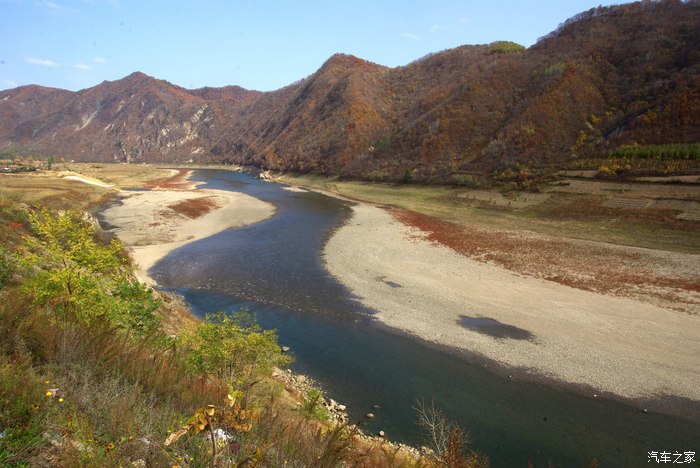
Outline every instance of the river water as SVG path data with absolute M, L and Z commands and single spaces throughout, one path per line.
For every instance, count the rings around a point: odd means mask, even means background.
M 528 460 L 541 467 L 551 460 L 558 466 L 582 466 L 595 457 L 605 466 L 646 466 L 649 451 L 697 451 L 700 422 L 641 410 L 639 406 L 581 394 L 555 385 L 522 381 L 494 371 L 481 360 L 428 346 L 419 340 L 386 329 L 372 320 L 372 312 L 324 270 L 322 255 L 324 241 L 351 215 L 350 203 L 313 192 L 299 193 L 285 190 L 283 185 L 261 181 L 246 174 L 216 170 L 197 170 L 191 179 L 205 183 L 202 187 L 243 192 L 276 205 L 276 214 L 268 220 L 241 229 L 232 229 L 174 250 L 149 272 L 161 287 L 181 293 L 197 315 L 223 310 L 230 311 L 248 308 L 263 327 L 278 329 L 280 345 L 289 346 L 295 358 L 293 370 L 309 375 L 322 385 L 329 396 L 347 405 L 352 422 L 360 421 L 368 432 L 385 431 L 390 439 L 418 445 L 424 442 L 424 435 L 417 423 L 415 408 L 419 399 L 432 402 L 471 434 L 472 447 L 489 455 L 493 466 L 527 466 Z M 367 421 L 363 415 L 371 410 L 377 417 Z

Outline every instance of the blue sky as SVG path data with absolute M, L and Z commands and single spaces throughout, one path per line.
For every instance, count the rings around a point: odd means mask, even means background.
M 357 0 L 353 1 L 213 0 L 184 1 L 126 0 L 0 0 L 0 90 L 31 83 L 74 90 L 93 86 L 105 80 L 117 80 L 137 70 L 187 88 L 233 85 L 266 91 L 280 88 L 311 74 L 330 56 L 337 52 L 347 53 L 387 66 L 404 65 L 429 53 L 466 44 L 483 44 L 498 40 L 510 40 L 529 46 L 570 17 L 595 6 L 622 3 L 596 0 L 480 0 Z

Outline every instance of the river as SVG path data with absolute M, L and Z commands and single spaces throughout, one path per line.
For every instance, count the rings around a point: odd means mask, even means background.
M 649 451 L 686 451 L 696 447 L 700 422 L 641 410 L 640 406 L 586 395 L 542 379 L 539 383 L 509 378 L 505 373 L 492 371 L 490 363 L 462 353 L 448 352 L 382 326 L 372 319 L 372 313 L 323 269 L 322 247 L 335 228 L 348 220 L 351 213 L 349 202 L 312 192 L 286 191 L 283 185 L 261 181 L 246 174 L 217 170 L 197 170 L 191 179 L 205 183 L 200 187 L 240 191 L 276 205 L 277 212 L 272 218 L 244 228 L 228 230 L 173 251 L 149 272 L 161 287 L 181 293 L 197 316 L 216 311 L 249 309 L 263 327 L 278 329 L 280 345 L 290 346 L 295 359 L 291 369 L 312 376 L 331 397 L 347 405 L 352 422 L 360 422 L 369 433 L 384 430 L 390 439 L 419 445 L 425 441 L 414 410 L 419 399 L 431 401 L 470 433 L 471 447 L 489 455 L 493 466 L 527 466 L 528 460 L 541 467 L 551 460 L 558 466 L 581 466 L 595 457 L 605 466 L 646 466 Z M 377 416 L 371 421 L 363 417 L 369 410 Z

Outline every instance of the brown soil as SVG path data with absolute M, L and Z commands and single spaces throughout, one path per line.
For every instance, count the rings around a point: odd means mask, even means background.
M 219 205 L 215 202 L 213 197 L 204 197 L 202 198 L 188 199 L 167 206 L 169 208 L 176 212 L 184 215 L 191 219 L 195 219 L 208 213 L 219 207 Z
M 148 189 L 168 189 L 172 190 L 185 189 L 191 189 L 192 183 L 188 181 L 190 170 L 179 169 L 177 174 L 169 177 L 155 179 L 147 182 L 144 187 Z
M 429 240 L 446 246 L 460 253 L 483 262 L 492 262 L 518 273 L 544 279 L 579 289 L 635 298 L 648 301 L 694 315 L 698 314 L 700 277 L 692 265 L 683 264 L 682 258 L 671 255 L 654 255 L 643 250 L 598 243 L 503 231 L 481 229 L 452 223 L 411 211 L 394 208 L 390 212 L 397 220 L 426 232 Z

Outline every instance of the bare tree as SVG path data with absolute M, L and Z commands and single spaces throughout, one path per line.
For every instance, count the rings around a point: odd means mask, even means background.
M 454 422 L 450 421 L 442 411 L 435 407 L 434 402 L 427 403 L 421 398 L 414 409 L 418 412 L 419 424 L 426 432 L 429 438 L 429 448 L 434 451 L 439 457 L 448 452 L 450 444 L 450 434 L 456 429 L 460 435 L 460 441 L 462 446 L 466 445 L 469 441 L 469 436 L 467 432 L 461 430 Z

